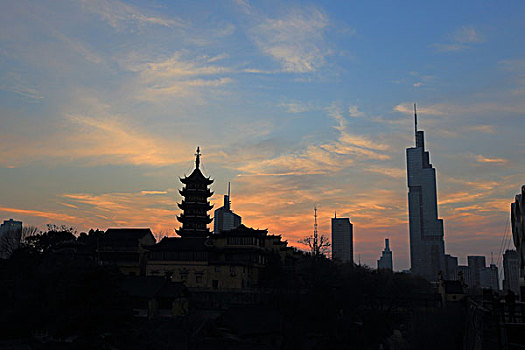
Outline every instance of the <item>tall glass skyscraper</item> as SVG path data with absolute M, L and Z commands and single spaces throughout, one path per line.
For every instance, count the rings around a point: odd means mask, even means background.
M 417 115 L 414 104 L 415 130 L 415 147 L 407 148 L 406 152 L 407 158 L 407 168 L 409 216 L 410 246 L 411 272 L 432 281 L 438 280 L 440 271 L 444 271 L 445 264 L 444 241 L 443 223 L 442 219 L 438 219 L 437 197 L 436 190 L 436 173 L 430 162 L 429 155 L 424 146 L 424 131 L 417 131 Z
M 335 214 L 335 217 L 331 219 L 331 223 L 332 249 L 332 260 L 347 263 L 353 263 L 353 224 L 351 223 L 349 218 L 337 218 Z

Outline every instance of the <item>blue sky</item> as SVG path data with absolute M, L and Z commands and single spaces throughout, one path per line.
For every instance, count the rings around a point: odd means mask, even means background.
M 405 149 L 413 144 L 412 103 L 418 102 L 420 128 L 426 131 L 426 144 L 437 172 L 440 215 L 445 221 L 446 250 L 463 260 L 466 254 L 497 254 L 508 217 L 509 204 L 523 183 L 525 91 L 524 3 L 517 1 L 362 2 L 192 1 L 93 1 L 4 1 L 0 6 L 0 217 L 20 219 L 29 224 L 68 223 L 82 230 L 120 226 L 149 226 L 159 235 L 172 235 L 176 226 L 178 177 L 191 171 L 195 147 L 202 146 L 204 170 L 215 179 L 213 203 L 219 206 L 228 181 L 232 182 L 233 208 L 249 226 L 265 228 L 294 244 L 312 230 L 313 205 L 318 205 L 321 232 L 329 234 L 329 219 L 334 213 L 350 217 L 355 226 L 355 249 L 363 262 L 375 267 L 385 237 L 390 237 L 396 269 L 408 268 L 408 240 Z

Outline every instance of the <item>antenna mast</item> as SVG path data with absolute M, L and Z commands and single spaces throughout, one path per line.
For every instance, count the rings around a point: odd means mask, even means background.
M 415 129 L 415 137 L 417 141 L 417 130 L 418 132 L 417 123 L 417 116 L 416 103 L 414 103 L 414 113 Z
M 314 229 L 313 238 L 314 242 L 313 243 L 314 251 L 314 255 L 319 255 L 318 240 L 318 234 L 317 215 L 317 209 L 315 205 L 314 208 Z
M 230 182 L 228 182 L 228 201 L 229 207 L 231 206 L 231 202 L 230 189 Z

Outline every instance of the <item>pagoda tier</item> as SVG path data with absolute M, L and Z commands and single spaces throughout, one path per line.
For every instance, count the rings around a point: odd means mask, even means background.
M 204 189 L 198 189 L 185 187 L 178 191 L 182 196 L 186 197 L 197 196 L 205 196 L 205 198 L 211 197 L 214 193 L 207 188 L 205 186 Z
M 192 223 L 203 225 L 204 225 L 205 228 L 207 224 L 211 223 L 213 219 L 208 215 L 204 216 L 200 215 L 196 215 L 188 214 L 185 213 L 178 216 L 177 215 L 177 220 L 182 223 L 184 224 L 185 222 L 189 225 L 191 223 Z
M 200 149 L 197 147 L 196 160 L 196 166 L 194 170 L 190 175 L 179 180 L 185 185 L 179 192 L 184 198 L 182 202 L 177 205 L 182 210 L 182 214 L 177 216 L 177 220 L 182 223 L 182 227 L 175 231 L 182 237 L 198 237 L 202 238 L 207 237 L 210 233 L 207 225 L 213 221 L 207 213 L 214 207 L 208 202 L 208 198 L 212 196 L 213 192 L 207 186 L 212 184 L 214 180 L 204 176 L 199 168 L 200 164 Z
M 213 205 L 212 205 L 208 202 L 205 203 L 187 202 L 184 200 L 180 203 L 178 203 L 178 207 L 183 211 L 191 208 L 192 209 L 197 209 L 202 212 L 205 213 L 213 208 Z

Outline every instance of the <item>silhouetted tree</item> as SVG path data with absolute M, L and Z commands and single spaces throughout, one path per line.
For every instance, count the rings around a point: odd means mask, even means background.
M 305 237 L 299 242 L 308 246 L 310 250 L 312 255 L 316 257 L 323 255 L 323 256 L 327 253 L 330 246 L 331 245 L 327 236 L 323 235 L 317 236 L 314 235 Z
M 13 228 L 0 233 L 0 258 L 8 259 L 14 251 L 19 248 L 22 235 L 22 229 L 18 228 Z
M 40 253 L 46 253 L 47 251 L 61 243 L 69 241 L 75 241 L 76 239 L 75 235 L 76 231 L 74 228 L 63 225 L 59 226 L 50 224 L 47 224 L 48 231 L 46 232 L 29 236 L 25 239 L 25 244 L 29 247 Z

